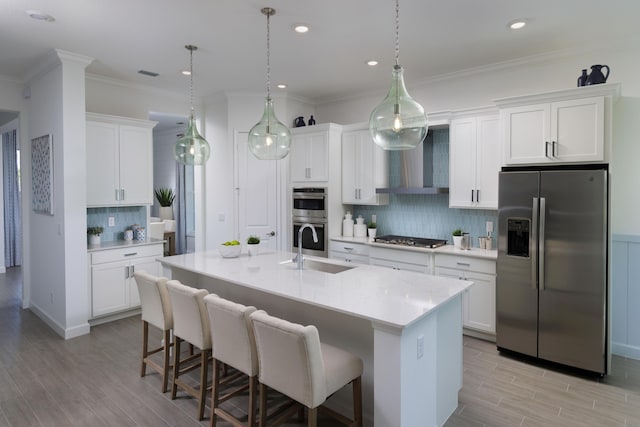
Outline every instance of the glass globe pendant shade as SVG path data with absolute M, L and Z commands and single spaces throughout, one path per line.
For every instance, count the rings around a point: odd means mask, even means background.
M 403 68 L 399 65 L 395 65 L 392 72 L 393 77 L 391 87 L 385 99 L 372 111 L 369 122 L 370 132 L 375 143 L 386 150 L 406 150 L 415 148 L 423 141 L 427 133 L 428 124 L 423 107 L 408 94 L 404 83 Z
M 191 114 L 186 131 L 184 136 L 177 141 L 174 147 L 174 152 L 176 160 L 187 165 L 202 165 L 210 158 L 210 147 L 208 143 L 198 132 L 193 114 Z
M 261 160 L 280 160 L 287 156 L 289 152 L 291 141 L 291 134 L 288 128 L 276 118 L 272 99 L 268 97 L 265 100 L 265 108 L 262 117 L 258 123 L 252 127 L 249 132 L 248 139 L 249 148 L 255 157 Z

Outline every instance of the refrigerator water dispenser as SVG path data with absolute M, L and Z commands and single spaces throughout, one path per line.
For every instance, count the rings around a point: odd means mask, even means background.
M 530 227 L 531 223 L 530 219 L 522 218 L 507 218 L 507 255 L 528 258 L 530 255 L 529 251 L 530 245 Z

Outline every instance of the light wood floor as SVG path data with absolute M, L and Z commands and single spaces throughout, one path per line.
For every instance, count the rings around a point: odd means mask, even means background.
M 196 406 L 194 399 L 184 397 L 171 401 L 168 393 L 161 394 L 159 375 L 153 374 L 139 378 L 139 344 L 141 333 L 139 316 L 129 318 L 94 327 L 89 335 L 66 341 L 62 340 L 28 310 L 20 309 L 20 269 L 9 269 L 8 273 L 0 276 L 0 426 L 208 426 L 208 418 L 201 422 L 195 420 Z M 640 361 L 614 357 L 613 374 L 602 379 L 591 379 L 568 374 L 555 369 L 533 365 L 500 355 L 492 343 L 464 337 L 464 385 L 459 396 L 459 406 L 447 423 L 447 427 L 470 426 L 640 426 Z M 241 411 L 228 402 L 226 407 L 237 414 Z M 319 425 L 330 426 L 332 422 L 324 421 Z

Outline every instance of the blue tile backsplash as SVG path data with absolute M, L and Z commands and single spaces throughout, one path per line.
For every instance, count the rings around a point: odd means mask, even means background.
M 419 237 L 445 239 L 451 243 L 451 234 L 454 229 L 460 228 L 471 234 L 473 247 L 478 247 L 477 237 L 486 235 L 486 221 L 493 221 L 493 228 L 497 231 L 497 210 L 455 209 L 448 206 L 449 194 L 426 195 L 404 194 L 390 194 L 389 204 L 385 206 L 353 206 L 354 219 L 359 215 L 365 218 L 366 223 L 370 221 L 372 214 L 375 214 L 378 228 L 377 235 L 392 234 Z M 433 150 L 434 170 L 433 185 L 447 187 L 449 180 L 449 134 L 448 129 L 438 129 L 433 132 Z M 399 164 L 392 159 L 389 164 L 390 170 L 390 185 L 396 183 L 399 176 Z M 496 236 L 494 232 L 494 245 Z
M 123 235 L 125 230 L 134 224 L 138 224 L 146 228 L 147 214 L 147 206 L 132 206 L 130 207 L 115 207 L 87 208 L 87 226 L 101 226 L 105 229 L 100 239 L 104 242 L 120 240 L 124 239 Z M 111 227 L 108 226 L 108 217 L 114 217 L 115 222 L 115 226 Z

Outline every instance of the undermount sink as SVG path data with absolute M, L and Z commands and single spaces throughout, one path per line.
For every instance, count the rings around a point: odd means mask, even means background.
M 304 259 L 303 270 L 313 270 L 333 274 L 335 274 L 356 268 L 356 267 L 347 266 L 330 263 L 314 260 Z M 297 270 L 298 265 L 291 260 L 286 261 L 279 263 L 285 265 L 290 265 Z

